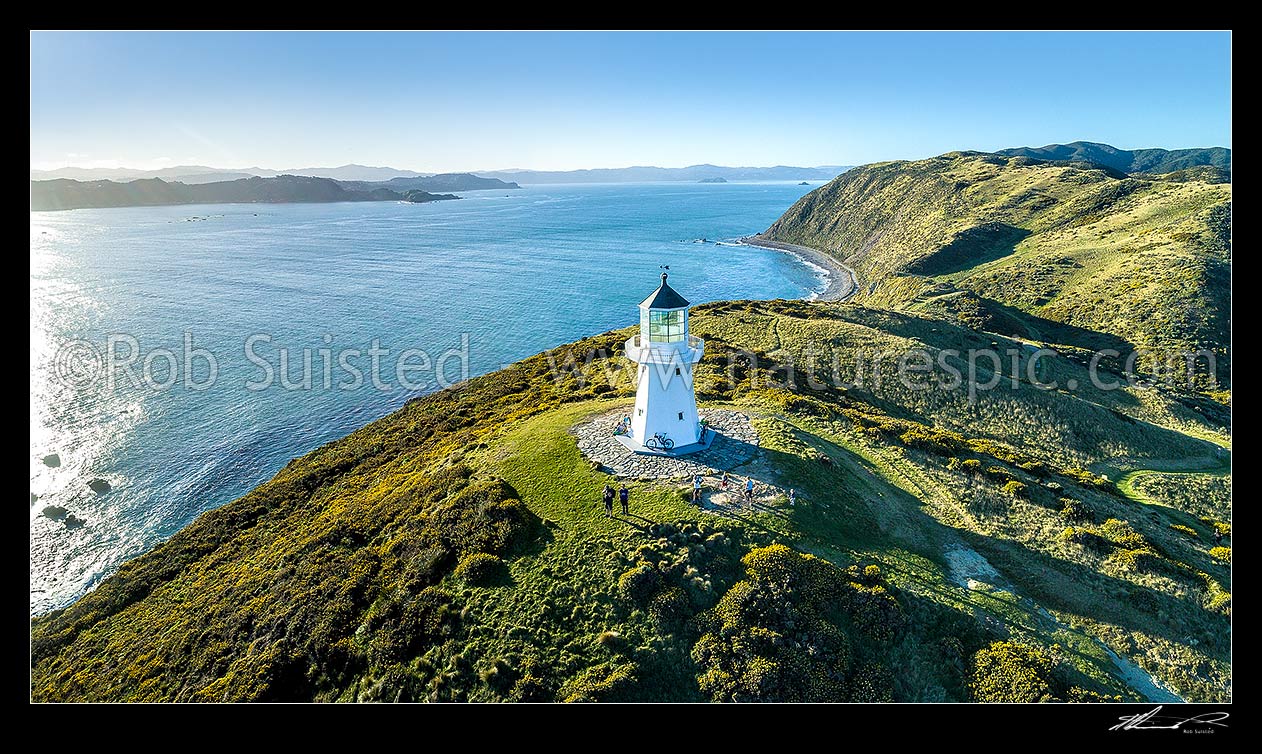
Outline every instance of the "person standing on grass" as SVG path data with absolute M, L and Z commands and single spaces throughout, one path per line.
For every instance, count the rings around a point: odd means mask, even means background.
M 752 477 L 748 477 L 745 489 L 746 496 L 747 500 L 752 502 L 754 495 L 754 481 Z
M 694 504 L 700 504 L 702 483 L 703 479 L 700 473 L 694 475 L 693 486 L 693 493 L 692 500 Z
M 1216 529 L 1214 535 L 1214 540 L 1216 544 L 1221 544 L 1223 537 L 1222 531 Z
M 625 484 L 623 484 L 618 493 L 621 509 L 623 515 L 629 515 L 629 491 Z
M 790 507 L 795 507 L 796 496 L 794 488 L 790 488 L 788 494 L 788 503 Z
M 724 471 L 721 477 L 720 482 L 720 489 L 725 492 L 726 492 L 728 481 L 728 472 Z
M 612 487 L 608 485 L 606 485 L 603 492 L 603 499 L 606 515 L 608 517 L 613 517 L 613 507 L 614 491 Z

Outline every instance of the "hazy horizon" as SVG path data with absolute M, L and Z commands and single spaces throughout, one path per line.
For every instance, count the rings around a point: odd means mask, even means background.
M 960 33 L 185 33 L 33 32 L 30 37 L 31 170 L 71 167 L 152 170 L 184 165 L 280 170 L 357 164 L 431 173 L 521 170 L 555 171 L 642 166 L 832 166 L 926 157 L 958 149 L 983 151 L 1090 139 L 1123 148 L 1230 146 L 1230 32 Z
M 676 165 L 645 164 L 629 165 L 596 165 L 585 167 L 561 169 L 521 167 L 486 167 L 439 171 L 430 169 L 390 164 L 386 165 L 371 165 L 360 163 L 321 163 L 306 165 L 289 165 L 278 167 L 264 165 L 230 166 L 207 164 L 173 164 L 154 167 L 139 167 L 130 164 L 92 165 L 66 164 L 53 167 L 40 167 L 32 164 L 29 170 L 51 172 L 62 169 L 88 170 L 92 169 L 154 171 L 183 168 L 207 168 L 219 171 L 236 171 L 263 170 L 271 172 L 283 172 L 289 170 L 332 169 L 348 167 L 360 167 L 376 169 L 389 169 L 425 173 L 534 172 L 568 172 L 586 170 L 624 170 L 638 168 L 681 169 L 706 165 L 728 168 L 760 168 L 783 167 L 827 168 L 851 166 L 855 163 L 845 163 L 810 165 L 779 165 L 723 164 L 698 162 Z

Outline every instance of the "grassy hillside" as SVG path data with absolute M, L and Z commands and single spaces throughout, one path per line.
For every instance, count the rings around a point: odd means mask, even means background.
M 1223 479 L 1230 439 L 1205 414 L 1156 391 L 1043 391 L 1021 380 L 971 401 L 958 392 L 911 389 L 897 380 L 856 379 L 856 356 L 880 351 L 886 367 L 902 348 L 963 349 L 995 339 L 940 319 L 842 304 L 725 302 L 694 309 L 693 329 L 709 343 L 696 383 L 704 406 L 736 406 L 750 415 L 763 440 L 758 457 L 738 470 L 772 491 L 763 505 L 711 512 L 692 507 L 670 481 L 632 481 L 632 518 L 606 519 L 596 505 L 607 476 L 582 459 L 569 429 L 589 416 L 629 404 L 633 375 L 616 351 L 626 332 L 609 333 L 569 346 L 582 367 L 554 381 L 546 355 L 422 399 L 298 460 L 247 496 L 208 513 L 154 551 L 132 561 L 75 604 L 32 623 L 32 695 L 39 700 L 917 700 L 1140 699 L 1133 676 L 1147 673 L 1188 700 L 1222 700 L 1230 697 L 1230 505 L 1192 508 L 1133 474 L 1144 469 Z M 1061 359 L 1047 366 L 1061 377 L 1085 377 L 1081 365 Z M 831 363 L 849 387 L 831 386 Z M 794 508 L 775 490 L 798 490 Z
M 1161 354 L 1214 351 L 1218 387 L 1230 385 L 1230 185 L 1195 169 L 1164 177 L 1135 178 L 1102 168 L 977 153 L 952 153 L 919 162 L 890 162 L 855 168 L 801 199 L 765 233 L 771 239 L 823 249 L 845 260 L 861 277 L 860 303 L 934 313 L 972 327 L 1037 341 L 1091 349 L 1114 348 L 1125 354 L 1140 348 Z M 1184 376 L 1186 363 L 1144 358 L 1136 365 L 1139 373 Z M 1207 375 L 1194 382 L 1199 389 L 1215 388 Z

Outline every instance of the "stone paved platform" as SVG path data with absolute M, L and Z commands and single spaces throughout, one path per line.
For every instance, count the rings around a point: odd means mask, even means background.
M 717 471 L 731 470 L 754 459 L 758 453 L 759 438 L 746 413 L 723 409 L 700 410 L 700 416 L 707 420 L 715 436 L 709 448 L 685 456 L 675 457 L 633 453 L 613 436 L 613 429 L 630 408 L 624 407 L 596 417 L 572 428 L 579 448 L 585 457 L 598 463 L 608 472 L 619 477 L 633 479 L 661 479 L 687 477 L 697 474 L 710 475 Z

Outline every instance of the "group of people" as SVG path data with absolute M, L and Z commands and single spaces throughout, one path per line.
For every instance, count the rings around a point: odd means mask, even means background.
M 700 505 L 702 497 L 703 475 L 695 474 L 693 480 L 693 488 L 692 503 Z M 744 487 L 744 494 L 747 502 L 753 503 L 755 493 L 755 483 L 752 477 L 747 477 Z M 719 480 L 719 491 L 727 492 L 729 481 L 729 472 L 724 471 Z M 788 492 L 788 502 L 791 507 L 795 505 L 796 499 L 796 492 L 791 487 Z
M 614 501 L 616 497 L 620 503 L 622 515 L 629 515 L 629 490 L 624 483 L 617 491 L 611 485 L 605 484 L 602 495 L 605 512 L 607 517 L 614 517 Z M 692 503 L 701 506 L 702 500 L 703 476 L 699 473 L 693 476 L 692 485 Z M 754 498 L 755 484 L 752 477 L 747 477 L 744 487 L 744 493 L 747 501 L 752 503 Z M 725 470 L 719 480 L 719 489 L 726 492 L 729 484 L 729 475 Z M 796 491 L 791 487 L 788 492 L 788 506 L 793 507 L 796 502 Z
M 606 484 L 603 491 L 603 500 L 606 516 L 611 518 L 614 514 L 614 500 L 616 496 L 620 502 L 621 510 L 622 515 L 629 515 L 629 491 L 624 483 L 617 491 L 610 485 Z

